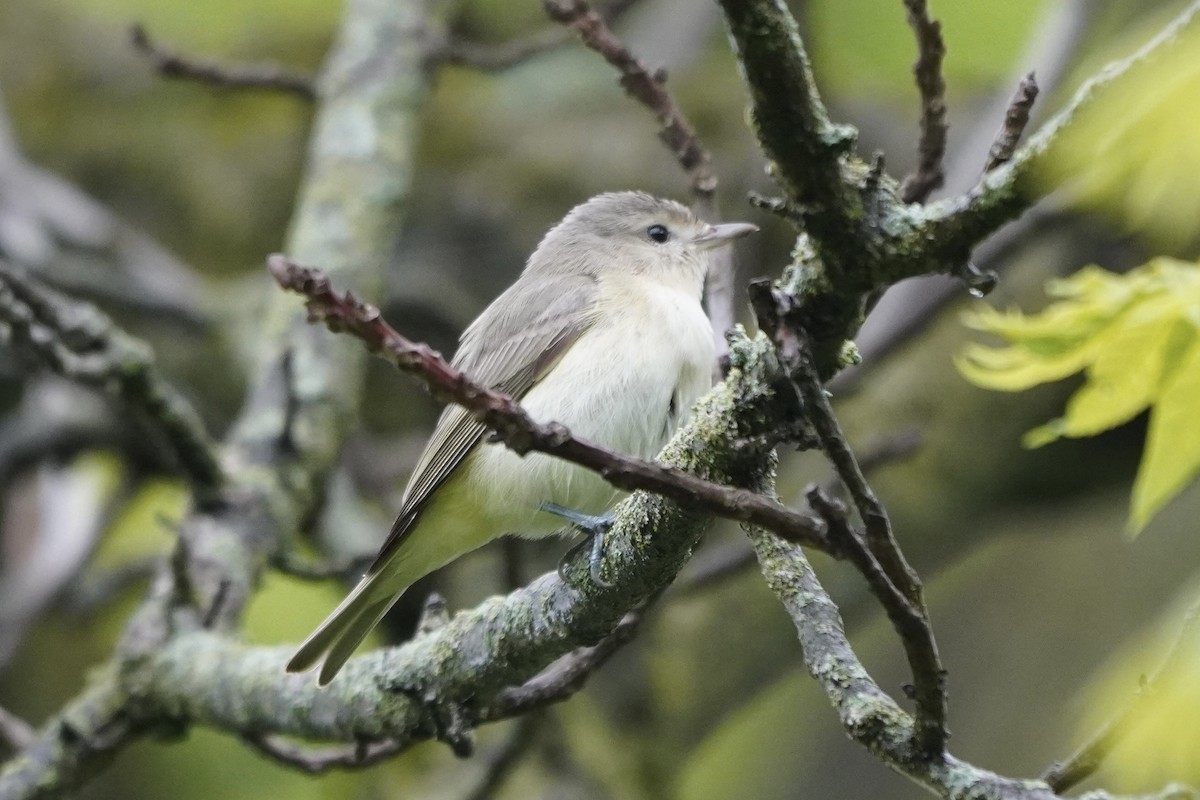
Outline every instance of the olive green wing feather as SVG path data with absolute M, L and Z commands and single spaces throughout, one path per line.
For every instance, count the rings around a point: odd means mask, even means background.
M 492 304 L 464 333 L 452 366 L 484 385 L 519 399 L 534 386 L 593 322 L 596 284 L 591 277 L 538 275 L 536 289 L 524 275 Z M 456 469 L 479 442 L 486 428 L 461 406 L 449 404 L 443 412 L 407 486 L 398 517 L 368 575 L 390 559 L 436 490 Z

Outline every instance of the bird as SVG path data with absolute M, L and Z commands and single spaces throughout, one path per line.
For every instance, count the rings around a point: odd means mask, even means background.
M 600 194 L 575 207 L 544 236 L 514 283 L 494 300 L 463 333 L 451 366 L 479 383 L 516 398 L 535 421 L 562 423 L 575 435 L 628 455 L 652 459 L 686 418 L 694 401 L 711 388 L 714 360 L 713 331 L 700 301 L 713 250 L 758 229 L 750 223 L 706 224 L 682 204 L 635 190 Z M 445 408 L 407 484 L 392 530 L 371 566 L 348 596 L 302 644 L 286 668 L 301 673 L 321 662 L 318 684 L 327 685 L 400 596 L 417 579 L 506 533 L 538 538 L 564 530 L 559 516 L 585 521 L 611 507 L 619 493 L 592 471 L 541 453 L 521 455 L 488 438 L 486 428 L 460 405 Z

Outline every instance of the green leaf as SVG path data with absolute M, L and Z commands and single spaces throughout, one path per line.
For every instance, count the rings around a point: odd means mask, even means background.
M 961 373 L 974 384 L 995 390 L 1020 391 L 1083 371 L 1087 381 L 1068 401 L 1064 415 L 1026 433 L 1022 443 L 1027 447 L 1040 447 L 1063 437 L 1092 436 L 1126 423 L 1147 409 L 1153 409 L 1147 446 L 1134 488 L 1129 530 L 1137 532 L 1200 471 L 1200 427 L 1193 423 L 1200 403 L 1200 271 L 1195 264 L 1160 257 L 1122 276 L 1091 266 L 1067 278 L 1048 283 L 1047 293 L 1058 300 L 1034 316 L 985 308 L 966 316 L 966 325 L 1003 339 L 1003 346 L 968 345 L 956 362 Z

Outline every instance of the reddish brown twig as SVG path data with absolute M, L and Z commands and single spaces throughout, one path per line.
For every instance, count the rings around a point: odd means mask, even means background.
M 918 48 L 918 57 L 912 68 L 922 101 L 917 169 L 905 178 L 901 186 L 901 197 L 906 202 L 923 202 L 935 190 L 943 185 L 945 177 L 943 161 L 946 149 L 948 125 L 946 118 L 945 87 L 942 65 L 946 50 L 939 22 L 930 16 L 925 0 L 904 0 L 907 21 L 915 34 Z
M 1039 88 L 1034 73 L 1030 72 L 1023 78 L 1006 111 L 1004 124 L 998 133 L 989 151 L 988 159 L 984 168 L 985 173 L 997 168 L 1011 159 L 1028 123 L 1031 109 L 1039 92 Z
M 711 155 L 701 144 L 693 128 L 666 87 L 666 75 L 663 70 L 651 71 L 618 39 L 600 14 L 590 8 L 586 0 L 543 0 L 544 8 L 551 19 L 576 31 L 585 45 L 599 54 L 620 73 L 619 83 L 626 93 L 654 113 L 659 124 L 658 136 L 672 153 L 688 177 L 696 211 L 701 218 L 714 223 L 720 217 L 715 195 L 719 181 L 712 167 Z M 719 360 L 727 352 L 724 334 L 735 323 L 734 298 L 734 270 L 731 250 L 727 248 L 715 253 L 706 285 L 705 304 L 716 336 L 715 343 Z
M 544 0 L 543 4 L 549 17 L 556 22 L 573 28 L 586 46 L 598 53 L 620 73 L 620 84 L 625 92 L 654 112 L 660 125 L 659 137 L 674 155 L 690 179 L 692 191 L 698 197 L 712 197 L 717 187 L 717 179 L 711 168 L 711 156 L 700 144 L 694 130 L 665 87 L 665 73 L 660 70 L 653 73 L 625 47 L 600 16 L 583 0 Z
M 752 491 L 717 484 L 672 467 L 624 455 L 571 435 L 560 423 L 536 423 L 513 398 L 480 385 L 450 366 L 441 356 L 426 345 L 407 340 L 381 318 L 378 309 L 350 294 L 336 291 L 322 272 L 298 265 L 278 253 L 267 260 L 270 273 L 283 288 L 305 295 L 311 321 L 323 323 L 333 331 L 351 333 L 400 369 L 420 377 L 440 399 L 461 404 L 517 453 L 543 452 L 595 471 L 615 487 L 628 491 L 647 490 L 716 515 L 758 525 L 791 541 L 823 549 L 827 547 L 821 522 Z
M 146 30 L 140 25 L 134 25 L 130 30 L 131 41 L 135 49 L 147 57 L 161 76 L 192 80 L 215 87 L 248 90 L 266 90 L 292 94 L 307 101 L 314 101 L 316 93 L 313 79 L 272 64 L 222 65 L 168 50 L 151 40 Z

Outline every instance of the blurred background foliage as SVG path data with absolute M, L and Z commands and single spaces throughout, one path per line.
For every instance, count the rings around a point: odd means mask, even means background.
M 1198 581 L 1200 491 L 1188 487 L 1133 544 L 1120 535 L 1145 431 L 1144 417 L 1097 437 L 1024 451 L 1020 435 L 1056 413 L 1074 385 L 1052 385 L 1013 397 L 972 388 L 951 366 L 967 336 L 957 314 L 978 303 L 1034 310 L 1044 303 L 1043 282 L 1092 262 L 1119 272 L 1161 253 L 1195 260 L 1200 225 L 1196 125 L 1200 47 L 1186 47 L 1091 111 L 1049 179 L 1059 190 L 984 266 L 1002 271 L 1001 287 L 984 302 L 963 293 L 838 390 L 839 410 L 859 447 L 916 428 L 923 444 L 914 457 L 881 469 L 873 477 L 911 559 L 924 576 L 950 680 L 954 753 L 1005 774 L 1035 775 L 1123 705 L 1178 631 Z M 293 97 L 223 91 L 160 79 L 129 46 L 128 25 L 139 21 L 164 46 L 239 62 L 272 61 L 315 73 L 337 24 L 341 4 L 328 0 L 198 0 L 6 0 L 0 6 L 0 90 L 15 142 L 34 169 L 67 180 L 163 246 L 126 274 L 122 232 L 98 239 L 41 219 L 53 247 L 25 257 L 0 225 L 0 252 L 64 284 L 88 275 L 84 293 L 154 345 L 163 369 L 184 387 L 219 434 L 238 410 L 246 355 L 255 345 L 254 310 L 269 288 L 260 265 L 282 242 L 301 171 L 311 109 Z M 497 796 L 504 798 L 913 798 L 924 795 L 847 741 L 824 699 L 802 671 L 793 630 L 752 567 L 724 579 L 668 595 L 628 646 L 573 701 L 545 713 L 531 729 L 505 723 L 482 732 L 477 758 L 462 764 L 432 744 L 366 772 L 309 778 L 265 762 L 234 738 L 202 730 L 133 747 L 83 793 L 84 797 L 470 797 L 490 761 L 516 734 L 530 739 L 523 762 Z M 622 96 L 611 71 L 592 53 L 568 46 L 498 75 L 441 67 L 419 118 L 417 172 L 383 307 L 397 327 L 450 353 L 457 333 L 514 275 L 542 232 L 575 203 L 601 190 L 636 187 L 684 199 L 687 185 L 644 110 Z M 0 553 L 0 705 L 36 722 L 77 691 L 89 667 L 104 659 L 142 590 L 145 559 L 166 552 L 187 499 L 119 409 L 106 408 L 85 419 L 117 420 L 78 445 L 3 465 L 3 549 Z M 994 132 L 1001 120 L 987 112 L 1046 53 L 1067 58 L 1065 78 L 1045 88 L 1034 124 L 1104 62 L 1139 47 L 1182 5 L 1179 1 L 1015 0 L 1008 3 L 933 3 L 947 38 L 952 164 L 966 164 L 948 189 L 968 186 L 984 161 L 972 131 Z M 714 154 L 726 216 L 755 220 L 765 231 L 738 251 L 742 277 L 779 274 L 792 244 L 791 230 L 745 205 L 747 190 L 771 190 L 746 120 L 743 90 L 714 5 L 681 0 L 643 0 L 617 27 L 638 55 L 671 71 L 670 86 Z M 898 0 L 810 0 L 794 3 L 833 115 L 860 127 L 863 153 L 881 148 L 898 176 L 914 161 L 917 101 L 908 71 L 915 49 Z M 361 428 L 334 483 L 317 547 L 344 556 L 371 551 L 387 530 L 399 488 L 438 410 L 422 392 L 380 364 L 373 365 Z M 1148 711 L 1098 779 L 1113 789 L 1150 790 L 1173 778 L 1200 784 L 1200 701 L 1192 679 Z M 564 544 L 493 546 L 434 576 L 397 608 L 390 636 L 403 636 L 422 590 L 437 586 L 457 608 L 553 566 Z M 341 597 L 343 586 L 271 575 L 249 612 L 246 639 L 262 643 L 299 640 Z M 876 677 L 899 697 L 906 674 L 895 638 L 851 570 L 822 560 L 817 566 L 843 608 L 853 640 Z M 26 428 L 97 401 L 27 373 L 6 356 L 0 367 L 0 454 L 8 460 Z M 537 1 L 470 0 L 445 4 L 454 36 L 498 43 L 546 26 Z M 76 577 L 54 587 L 52 609 L 24 619 L 18 611 L 49 602 L 15 580 L 64 548 L 47 538 L 50 523 L 66 516 L 73 524 Z M 778 489 L 788 502 L 826 472 L 817 459 L 785 457 Z M 720 526 L 696 561 L 726 558 L 743 544 L 735 527 Z M 156 275 L 171 312 L 147 313 L 138 296 Z

